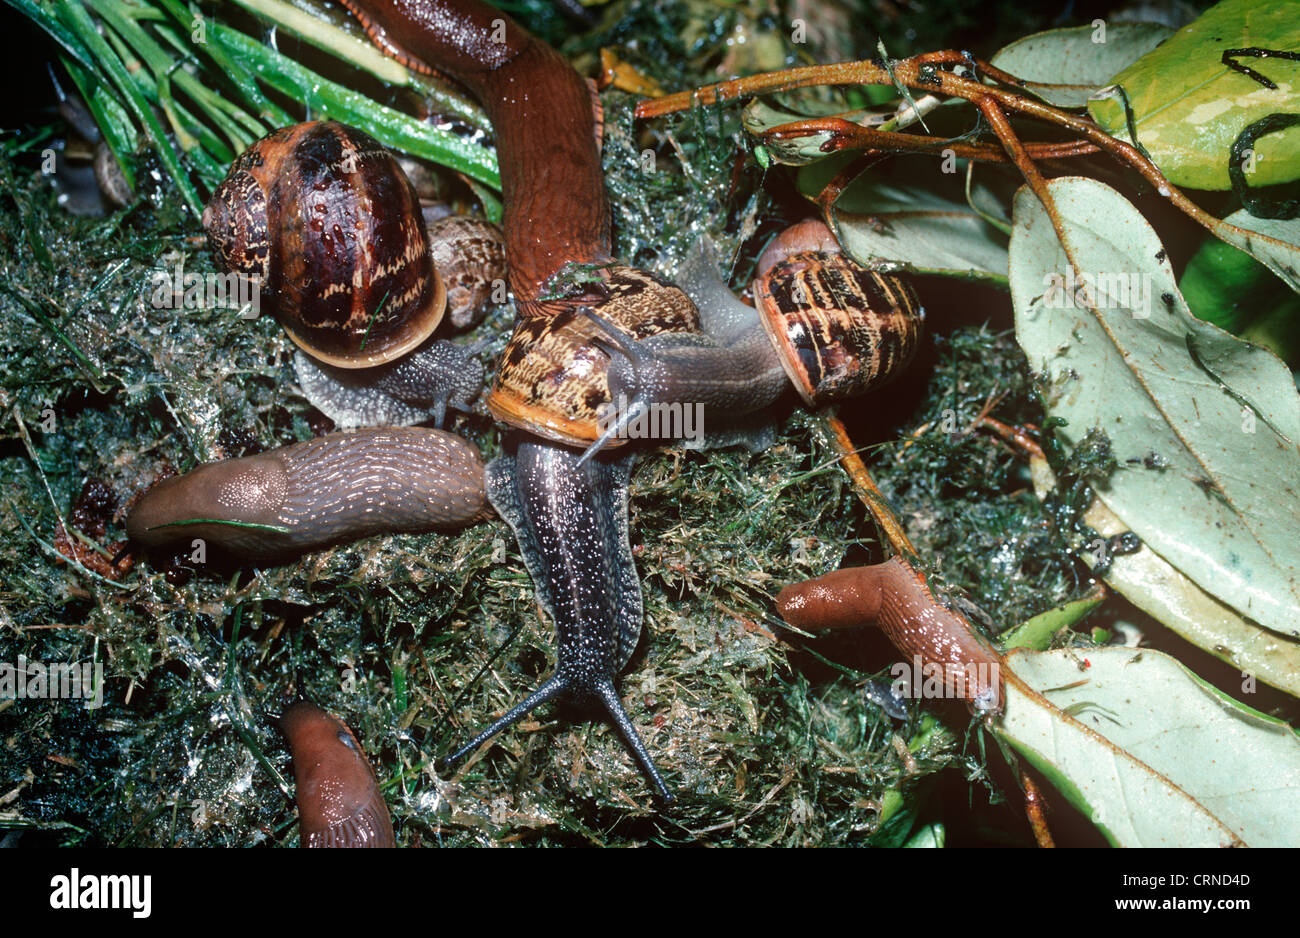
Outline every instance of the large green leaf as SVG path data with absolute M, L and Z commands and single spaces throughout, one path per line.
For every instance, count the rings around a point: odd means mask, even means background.
M 1125 846 L 1294 846 L 1300 842 L 1300 741 L 1288 725 L 1243 705 L 1195 677 L 1174 659 L 1152 650 L 1110 647 L 1086 651 L 1014 652 L 1007 659 L 1005 716 L 996 731 L 1050 779 L 1068 800 L 1091 819 L 1114 844 Z
M 1077 108 L 1086 106 L 1089 97 L 1111 83 L 1111 78 L 1162 42 L 1175 31 L 1162 24 L 1141 22 L 1108 24 L 1055 29 L 1029 35 L 1011 43 L 996 53 L 991 61 L 992 65 L 1025 80 L 1024 90 L 1058 107 Z
M 1118 193 L 1096 180 L 1065 176 L 1047 184 L 1060 212 L 1066 243 L 1063 248 L 1042 205 L 1027 187 L 1015 197 L 1009 273 L 1018 337 L 1033 369 L 1045 374 L 1048 412 L 1069 422 L 1061 434 L 1074 445 L 1093 427 L 1105 431 L 1120 467 L 1097 494 L 1149 547 L 1206 591 L 1258 623 L 1286 635 L 1300 635 L 1300 401 L 1290 371 L 1274 355 L 1192 317 L 1177 287 L 1162 244 L 1140 213 Z M 1092 282 L 1092 300 L 1077 307 L 1071 290 L 1054 288 L 1077 272 L 1076 282 Z
M 1101 537 L 1089 542 L 1079 538 L 1082 560 L 1092 565 L 1109 560 L 1109 568 L 1103 576 L 1105 582 L 1144 612 L 1202 650 L 1240 669 L 1245 678 L 1252 677 L 1300 698 L 1300 641 L 1262 629 L 1199 587 L 1144 544 L 1132 554 L 1114 555 L 1107 544 L 1096 542 L 1127 531 L 1128 527 L 1097 498 L 1083 515 L 1081 520 Z M 1055 477 L 1045 459 L 1034 457 L 1029 462 L 1036 493 L 1043 498 L 1057 486 Z
M 1254 47 L 1295 52 L 1300 49 L 1300 17 L 1294 4 L 1267 0 L 1224 0 L 1112 79 L 1124 89 L 1132 108 L 1138 140 L 1173 184 L 1221 191 L 1231 187 L 1227 168 L 1232 144 L 1244 128 L 1272 113 L 1300 113 L 1300 63 L 1279 58 L 1238 58 L 1240 62 L 1276 83 L 1275 90 L 1223 64 L 1222 55 L 1227 50 Z M 1300 127 L 1293 128 L 1258 138 L 1254 146 L 1257 159 L 1246 179 L 1253 188 L 1300 178 Z M 1110 98 L 1089 102 L 1089 112 L 1106 133 L 1128 141 L 1126 116 L 1120 100 Z

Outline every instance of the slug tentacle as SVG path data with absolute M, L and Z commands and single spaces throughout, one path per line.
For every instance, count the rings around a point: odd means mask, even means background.
M 443 760 L 445 766 L 451 767 L 488 740 L 515 723 L 539 706 L 565 694 L 569 691 L 568 682 L 556 674 L 545 682 L 520 703 L 515 705 L 497 720 Z

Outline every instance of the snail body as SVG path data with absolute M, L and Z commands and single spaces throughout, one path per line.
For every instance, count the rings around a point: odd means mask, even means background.
M 259 564 L 284 559 L 296 554 L 379 533 L 414 532 L 462 527 L 488 516 L 483 466 L 477 447 L 455 435 L 434 429 L 393 427 L 331 434 L 256 455 L 205 464 L 183 475 L 157 482 L 133 507 L 126 521 L 127 534 L 136 542 L 151 547 L 180 539 L 200 538 L 240 558 Z
M 631 401 L 625 410 L 586 451 L 588 457 L 621 436 L 627 424 L 656 404 L 701 403 L 708 415 L 725 422 L 774 404 L 791 382 L 805 403 L 813 407 L 875 390 L 898 375 L 911 360 L 919 344 L 925 312 L 905 279 L 868 270 L 844 255 L 826 225 L 813 219 L 789 228 L 764 253 L 754 285 L 755 309 L 742 304 L 722 283 L 706 252 L 700 251 L 683 272 L 687 290 L 698 299 L 708 338 L 668 334 L 638 341 L 629 338 L 595 310 L 585 311 L 600 332 L 595 341 L 611 359 L 606 378 L 612 399 Z
M 257 280 L 261 306 L 273 313 L 300 351 L 294 364 L 308 398 L 342 427 L 364 423 L 407 424 L 433 417 L 441 424 L 447 406 L 468 410 L 481 391 L 484 368 L 465 347 L 430 338 L 448 307 L 446 278 L 434 264 L 433 253 L 441 257 L 456 291 L 453 321 L 470 322 L 481 307 L 484 296 L 466 291 L 463 280 L 503 277 L 503 254 L 483 247 L 494 231 L 487 224 L 439 225 L 436 237 L 450 242 L 432 248 L 417 195 L 392 153 L 363 132 L 332 121 L 305 123 L 275 130 L 240 154 L 204 209 L 203 224 L 219 267 Z M 467 271 L 445 262 L 465 254 Z
M 387 848 L 396 846 L 394 828 L 373 770 L 355 737 L 344 723 L 308 701 L 297 701 L 286 708 L 279 721 L 292 753 L 300 827 L 300 846 L 307 848 Z
M 922 664 L 939 668 L 944 685 L 952 694 L 964 698 L 975 713 L 999 713 L 1002 708 L 1001 657 L 959 614 L 937 603 L 920 573 L 899 556 L 883 563 L 843 569 L 783 588 L 775 601 L 784 620 L 807 631 L 876 624 L 906 657 L 916 656 Z

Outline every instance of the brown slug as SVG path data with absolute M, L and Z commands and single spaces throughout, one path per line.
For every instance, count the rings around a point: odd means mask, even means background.
M 922 576 L 906 561 L 897 556 L 879 564 L 841 569 L 817 578 L 785 587 L 775 600 L 782 617 L 793 626 L 810 631 L 876 624 L 904 656 L 917 656 L 922 664 L 939 667 L 945 688 L 966 700 L 975 713 L 1000 713 L 1002 706 L 1001 656 L 964 618 L 936 601 Z
M 698 311 L 683 291 L 647 273 L 612 262 L 608 206 L 597 143 L 598 105 L 588 84 L 550 47 L 528 34 L 501 11 L 475 0 L 345 0 L 374 42 L 412 68 L 447 75 L 464 84 L 484 106 L 492 122 L 503 184 L 506 256 L 519 316 L 502 358 L 487 408 L 499 419 L 551 441 L 585 445 L 596 437 L 596 411 L 609 396 L 604 376 L 605 355 L 589 342 L 594 327 L 578 310 L 590 306 L 638 339 L 662 330 L 698 331 Z M 527 436 L 488 467 L 489 499 L 515 530 L 540 603 L 556 627 L 558 655 L 555 673 L 541 687 L 450 758 L 454 761 L 543 702 L 561 696 L 596 703 L 609 714 L 662 801 L 672 797 L 625 712 L 613 682 L 631 654 L 642 620 L 641 592 L 627 535 L 627 482 L 631 457 L 578 464 L 578 452 Z M 542 299 L 544 283 L 571 263 L 591 267 L 598 279 L 557 299 Z
M 373 769 L 353 734 L 343 722 L 310 702 L 299 700 L 287 707 L 280 718 L 280 726 L 288 742 L 293 762 L 300 828 L 300 846 L 306 848 L 390 848 L 396 846 L 394 829 Z
M 594 341 L 610 356 L 607 381 L 612 400 L 620 402 L 616 420 L 606 416 L 604 432 L 585 452 L 587 458 L 623 435 L 628 425 L 657 404 L 703 404 L 705 421 L 722 422 L 769 407 L 791 383 L 810 407 L 876 390 L 907 368 L 920 342 L 925 313 L 905 278 L 869 270 L 844 255 L 830 230 L 817 219 L 795 224 L 777 237 L 762 255 L 754 285 L 755 309 L 739 301 L 722 282 L 706 247 L 698 248 L 680 273 L 679 280 L 698 304 L 708 337 L 668 333 L 633 342 L 595 310 L 583 310 L 601 332 Z
M 366 133 L 333 121 L 304 123 L 277 129 L 249 147 L 236 160 L 206 206 L 202 221 L 220 269 L 245 276 L 257 282 L 259 311 L 271 311 L 300 350 L 294 366 L 306 397 L 340 427 L 381 424 L 407 425 L 432 418 L 441 427 L 447 406 L 468 411 L 480 395 L 485 373 L 472 348 L 429 338 L 450 306 L 452 320 L 463 324 L 478 316 L 489 293 L 467 288 L 466 282 L 491 284 L 504 278 L 504 250 L 490 243 L 497 229 L 485 222 L 441 223 L 428 232 L 418 197 L 394 155 Z
M 252 456 L 205 464 L 185 474 L 158 482 L 133 506 L 126 523 L 129 538 L 146 547 L 196 537 L 253 563 L 265 563 L 373 534 L 457 528 L 488 517 L 483 464 L 476 447 L 457 436 L 436 429 L 392 427 L 331 434 Z

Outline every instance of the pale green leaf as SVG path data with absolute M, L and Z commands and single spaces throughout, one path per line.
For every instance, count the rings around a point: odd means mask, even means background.
M 1011 43 L 995 54 L 990 64 L 1026 81 L 1022 89 L 1055 106 L 1067 108 L 1080 108 L 1085 106 L 1089 97 L 1111 83 L 1111 78 L 1155 47 L 1175 31 L 1163 24 L 1140 22 L 1055 29 L 1029 35 Z
M 1199 679 L 1170 657 L 1153 650 L 1110 647 L 1087 650 L 1086 658 L 1077 651 L 1013 652 L 1008 658 L 1006 712 L 997 732 L 1032 763 L 1115 844 L 1125 846 L 1293 846 L 1300 841 L 1300 740 L 1288 725 L 1237 702 Z
M 1080 620 L 1100 604 L 1105 599 L 1105 591 L 1099 587 L 1094 593 L 1065 603 L 1030 618 L 999 636 L 999 645 L 1005 650 L 1020 648 L 1043 650 L 1049 647 L 1054 636 L 1063 629 L 1067 628 Z M 1044 462 L 1036 459 L 1030 462 Z
M 1300 635 L 1300 401 L 1288 368 L 1272 354 L 1192 317 L 1177 287 L 1162 245 L 1141 214 L 1118 193 L 1096 180 L 1065 176 L 1047 184 L 1061 214 L 1067 243 L 1064 250 L 1042 205 L 1027 187 L 1014 200 L 1010 277 L 1018 338 L 1034 370 L 1045 374 L 1047 412 L 1069 421 L 1060 433 L 1073 446 L 1094 426 L 1107 434 L 1120 467 L 1097 494 L 1152 549 L 1206 591 L 1258 623 L 1286 635 Z M 1080 304 L 1069 278 L 1091 285 L 1092 301 Z M 1144 467 L 1153 452 L 1163 468 Z
M 959 277 L 1006 286 L 1007 252 L 1000 233 L 966 205 L 923 190 L 904 190 L 881 184 L 853 201 L 855 212 L 836 208 L 834 218 L 837 237 L 849 255 L 860 263 L 886 269 Z
M 1135 553 L 1109 556 L 1110 567 L 1103 577 L 1106 583 L 1147 614 L 1202 650 L 1240 669 L 1242 673 L 1300 698 L 1300 642 L 1259 627 L 1200 588 L 1144 544 Z M 1128 531 L 1128 527 L 1097 498 L 1081 518 L 1104 539 Z M 1043 498 L 1056 487 L 1056 478 L 1044 459 L 1034 457 L 1029 462 L 1036 493 Z M 1080 553 L 1084 561 L 1094 566 L 1103 559 L 1094 543 Z
M 932 823 L 924 826 L 914 833 L 903 846 L 907 848 L 943 848 L 946 840 L 946 832 L 944 826 L 938 823 Z
M 1296 292 L 1300 292 L 1300 219 L 1264 219 L 1255 217 L 1243 209 L 1228 216 L 1214 227 L 1215 234 L 1226 242 L 1253 256 L 1276 274 Z

